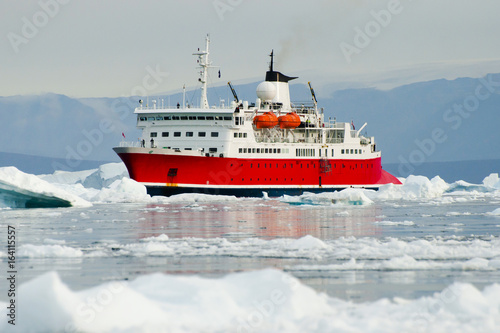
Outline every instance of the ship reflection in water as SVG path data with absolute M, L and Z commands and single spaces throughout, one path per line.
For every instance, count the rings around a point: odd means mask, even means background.
M 238 240 L 255 237 L 264 239 L 287 238 L 298 238 L 308 235 L 321 239 L 330 239 L 352 236 L 356 237 L 381 236 L 381 230 L 374 222 L 380 221 L 381 208 L 376 205 L 362 206 L 352 206 L 340 204 L 318 205 L 291 204 L 275 200 L 259 200 L 251 201 L 247 199 L 243 202 L 239 201 L 216 203 L 170 204 L 166 205 L 149 205 L 139 218 L 141 225 L 138 237 L 143 238 L 154 237 L 165 233 L 171 238 L 182 238 L 186 237 L 207 238 L 222 237 L 231 240 Z

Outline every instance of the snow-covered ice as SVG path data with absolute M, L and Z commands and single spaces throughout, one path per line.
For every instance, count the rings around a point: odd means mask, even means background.
M 221 278 L 212 279 L 195 276 L 177 276 L 158 273 L 139 277 L 132 281 L 117 281 L 104 283 L 92 288 L 76 291 L 71 290 L 55 272 L 49 272 L 21 285 L 19 289 L 19 304 L 23 304 L 15 330 L 4 320 L 0 322 L 0 331 L 5 332 L 15 331 L 34 332 L 164 332 L 341 332 L 468 332 L 497 333 L 500 326 L 500 285 L 492 284 L 481 290 L 470 284 L 456 283 L 431 296 L 410 300 L 401 298 L 385 299 L 357 304 L 328 296 L 314 290 L 287 273 L 272 269 L 229 274 Z M 6 303 L 0 303 L 2 317 L 6 317 Z

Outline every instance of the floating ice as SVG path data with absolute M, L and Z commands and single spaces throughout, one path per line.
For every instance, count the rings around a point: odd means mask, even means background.
M 500 216 L 500 208 L 495 209 L 494 211 L 486 213 L 486 215 Z
M 500 285 L 494 284 L 479 290 L 470 284 L 456 283 L 433 295 L 412 300 L 396 298 L 358 304 L 331 297 L 315 291 L 287 273 L 272 269 L 229 274 L 221 278 L 213 279 L 191 276 L 164 275 L 159 273 L 140 277 L 130 282 L 122 281 L 109 282 L 81 291 L 71 291 L 61 280 L 57 273 L 49 272 L 21 285 L 19 291 L 16 327 L 9 325 L 5 319 L 0 322 L 0 332 L 77 332 L 154 332 L 158 331 L 181 332 L 386 332 L 472 332 L 495 333 L 500 330 Z M 0 315 L 6 319 L 7 303 L 0 302 Z
M 18 253 L 18 257 L 36 258 L 40 258 L 61 257 L 68 258 L 83 257 L 83 252 L 79 249 L 75 249 L 67 246 L 59 245 L 38 245 L 26 244 L 19 247 Z
M 484 186 L 486 186 L 492 188 L 500 189 L 500 179 L 498 173 L 493 173 L 488 176 L 484 178 L 483 182 Z
M 88 247 L 73 247 L 68 244 L 47 244 L 43 245 L 23 244 L 21 254 L 26 258 L 43 257 L 72 257 L 102 255 L 113 257 L 122 256 L 128 257 L 135 256 L 140 257 L 148 255 L 171 257 L 220 256 L 265 258 L 301 258 L 339 261 L 351 259 L 369 261 L 377 265 L 394 258 L 402 256 L 408 256 L 419 262 L 413 269 L 419 269 L 423 262 L 446 268 L 447 261 L 454 260 L 459 263 L 476 258 L 481 258 L 489 261 L 500 259 L 500 238 L 496 237 L 484 238 L 451 237 L 445 238 L 438 237 L 421 239 L 375 238 L 356 238 L 352 237 L 329 240 L 321 240 L 309 235 L 296 239 L 283 238 L 268 240 L 256 238 L 252 234 L 244 233 L 227 233 L 225 238 L 175 238 L 162 234 L 157 236 L 145 238 L 140 241 L 120 244 L 115 241 L 103 241 Z M 414 226 L 411 221 L 396 222 L 388 221 L 382 221 L 382 225 L 397 226 Z
M 76 206 L 85 207 L 92 205 L 85 200 L 51 184 L 34 175 L 27 174 L 14 167 L 4 167 L 0 169 L 0 207 L 23 208 L 48 207 L 65 207 Z
M 364 190 L 360 189 L 348 188 L 337 192 L 325 192 L 316 194 L 307 192 L 299 196 L 293 196 L 285 195 L 279 198 L 280 201 L 292 204 L 319 205 L 368 205 L 374 203 L 371 199 L 367 197 Z
M 410 176 L 403 180 L 403 186 L 391 184 L 381 186 L 378 192 L 372 192 L 368 195 L 373 199 L 403 199 L 407 200 L 418 199 L 424 199 L 441 197 L 445 191 L 449 188 L 449 185 L 442 179 L 438 176 L 435 177 L 430 180 L 426 177 L 422 176 Z

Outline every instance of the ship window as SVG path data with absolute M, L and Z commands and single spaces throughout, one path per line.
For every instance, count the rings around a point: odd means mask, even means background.
M 252 153 L 256 154 L 254 153 L 256 153 L 256 148 L 252 148 Z
M 186 137 L 193 137 L 193 132 L 186 132 Z
M 257 148 L 256 151 L 258 153 L 260 153 L 260 148 Z
M 243 133 L 243 137 L 246 138 L 247 138 L 247 133 Z
M 223 119 L 222 116 L 215 116 L 215 120 L 222 120 Z
M 238 133 L 234 133 L 234 138 L 237 138 L 238 137 Z
M 239 148 L 239 153 L 242 153 L 243 151 L 243 149 L 241 148 Z
M 332 149 L 331 154 L 332 157 L 334 157 L 334 149 Z
M 275 153 L 277 153 L 277 149 L 273 149 L 273 153 L 277 154 Z
M 238 137 L 241 138 L 242 137 L 242 133 L 238 133 Z
M 196 120 L 196 116 L 189 116 L 189 120 Z
M 217 148 L 209 148 L 209 153 L 216 153 L 217 152 Z
M 172 118 L 172 116 L 164 116 L 163 119 L 166 120 L 171 120 Z
M 172 120 L 180 120 L 180 117 L 178 116 L 172 116 Z
M 341 154 L 344 154 L 345 152 L 343 148 L 341 151 Z
M 247 148 L 244 148 L 243 151 L 243 153 L 247 153 Z
M 198 132 L 198 137 L 205 137 L 206 136 L 206 132 Z
M 265 148 L 265 153 L 268 153 L 268 148 Z
M 208 116 L 207 115 L 206 120 L 214 120 L 214 117 L 212 116 Z
M 353 149 L 351 149 L 350 152 L 350 154 L 353 154 Z
M 140 119 L 139 117 L 140 121 L 147 121 L 147 117 L 140 117 Z
M 188 117 L 186 116 L 182 116 L 181 115 L 180 120 L 188 120 Z
M 158 117 L 157 115 L 156 120 L 163 120 L 163 117 L 159 116 Z
M 251 163 L 250 167 L 253 168 L 253 164 Z
M 197 119 L 200 120 L 205 120 L 205 116 L 197 116 Z
M 219 135 L 219 133 L 217 132 L 211 132 L 211 137 L 218 137 Z
M 169 137 L 169 132 L 162 132 L 162 137 Z
M 155 117 L 148 117 L 149 122 L 150 121 L 154 121 L 155 119 Z
M 232 117 L 228 116 L 224 116 L 223 118 L 224 120 L 228 120 L 231 121 L 232 119 Z
M 174 137 L 180 137 L 181 136 L 181 132 L 174 132 Z
M 184 150 L 192 150 L 192 148 L 184 148 Z
M 157 132 L 151 132 L 150 135 L 150 137 L 157 137 Z
M 280 154 L 281 153 L 281 149 L 277 149 L 277 153 Z

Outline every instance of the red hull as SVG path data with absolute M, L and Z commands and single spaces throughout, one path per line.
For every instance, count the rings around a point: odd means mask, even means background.
M 345 160 L 333 159 L 326 163 L 318 159 L 249 159 L 171 155 L 132 153 L 117 153 L 125 164 L 132 179 L 148 185 L 161 186 L 190 186 L 195 185 L 208 186 L 265 187 L 282 186 L 289 187 L 328 186 L 364 186 L 388 184 L 388 183 L 401 184 L 397 178 L 381 169 L 381 158 L 365 160 Z

